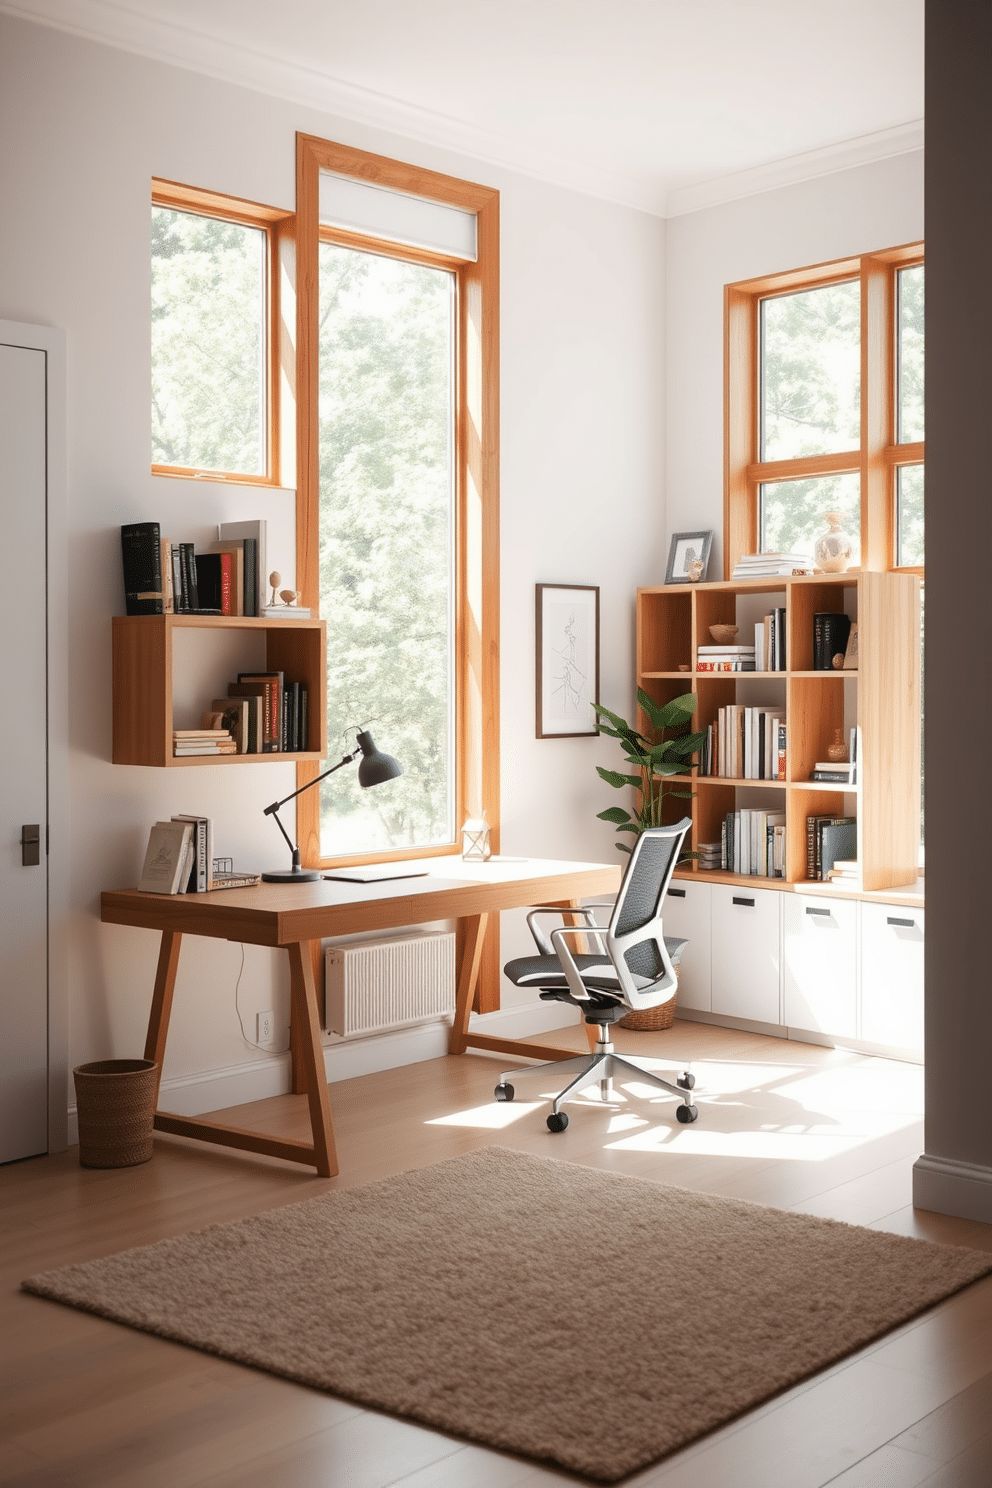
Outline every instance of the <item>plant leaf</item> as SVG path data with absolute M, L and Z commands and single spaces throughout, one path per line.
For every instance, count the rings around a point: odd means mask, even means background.
M 631 823 L 630 813 L 617 806 L 613 806 L 601 812 L 597 813 L 597 818 L 615 824 L 619 828 L 624 824 Z
M 627 785 L 631 785 L 639 789 L 641 785 L 641 776 L 626 775 L 607 770 L 600 766 L 596 766 L 597 773 L 607 783 L 616 788 L 621 788 Z

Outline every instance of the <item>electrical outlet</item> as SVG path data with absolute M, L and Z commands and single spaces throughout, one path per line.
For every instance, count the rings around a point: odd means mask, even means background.
M 262 1044 L 267 1044 L 274 1041 L 274 1011 L 268 1010 L 257 1014 L 257 1043 Z

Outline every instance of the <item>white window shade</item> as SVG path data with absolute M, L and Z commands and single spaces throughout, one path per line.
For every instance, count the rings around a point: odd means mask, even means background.
M 459 259 L 473 261 L 477 260 L 477 220 L 475 214 L 437 202 L 372 185 L 328 172 L 321 172 L 319 198 L 320 223 L 437 251 Z

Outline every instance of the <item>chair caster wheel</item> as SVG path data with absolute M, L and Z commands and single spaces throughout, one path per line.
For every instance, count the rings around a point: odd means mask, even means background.
M 677 1120 L 682 1124 L 690 1124 L 696 1121 L 698 1117 L 698 1110 L 695 1106 L 683 1104 L 677 1107 L 676 1114 Z
M 514 1100 L 515 1091 L 514 1086 L 507 1082 L 502 1082 L 496 1085 L 494 1092 L 497 1101 L 508 1102 Z
M 558 1113 L 551 1113 L 547 1118 L 547 1125 L 550 1132 L 561 1132 L 565 1130 L 568 1125 L 568 1116 L 563 1112 Z
M 686 1071 L 683 1075 L 677 1078 L 676 1083 L 680 1088 L 687 1090 L 692 1090 L 696 1083 L 694 1075 Z

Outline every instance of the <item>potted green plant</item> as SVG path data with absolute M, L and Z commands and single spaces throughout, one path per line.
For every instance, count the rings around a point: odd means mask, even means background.
M 597 766 L 597 772 L 606 783 L 618 789 L 633 786 L 640 794 L 634 815 L 618 805 L 597 813 L 598 818 L 614 824 L 618 834 L 639 834 L 647 828 L 662 825 L 663 799 L 667 795 L 689 799 L 695 794 L 690 790 L 664 786 L 667 778 L 687 775 L 691 765 L 691 756 L 705 742 L 705 734 L 685 731 L 696 708 L 696 695 L 691 693 L 679 696 L 660 706 L 642 689 L 637 690 L 637 701 L 650 722 L 652 738 L 643 734 L 599 703 L 594 704 L 602 732 L 619 740 L 626 759 L 636 770 L 636 774 L 610 770 Z M 618 840 L 617 849 L 629 853 L 633 848 Z

